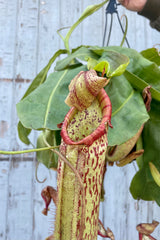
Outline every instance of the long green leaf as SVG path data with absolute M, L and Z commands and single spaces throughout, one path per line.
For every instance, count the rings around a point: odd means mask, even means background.
M 62 49 L 61 49 L 57 51 L 49 61 L 48 63 L 40 72 L 34 79 L 31 84 L 22 98 L 23 99 L 29 95 L 32 92 L 39 86 L 43 83 L 44 83 L 47 77 L 48 72 L 51 66 L 55 60 L 59 55 L 67 53 L 67 51 Z M 30 139 L 29 141 L 28 135 L 30 134 L 31 130 L 23 126 L 23 125 L 19 120 L 18 124 L 17 129 L 18 127 L 18 134 L 21 141 L 28 145 L 30 144 Z
M 118 77 L 113 77 L 110 82 L 105 89 L 111 100 L 112 106 L 112 116 L 111 120 L 113 127 L 113 129 L 109 129 L 108 134 L 108 138 L 109 146 L 118 145 L 119 145 L 125 142 L 135 135 L 138 131 L 142 124 L 146 122 L 149 118 L 148 114 L 146 111 L 146 109 L 141 96 L 138 92 L 133 89 L 127 80 L 124 76 L 125 75 L 122 75 Z
M 22 123 L 26 128 L 37 129 L 49 129 L 54 130 L 58 129 L 57 124 L 63 121 L 64 117 L 67 112 L 69 108 L 64 102 L 65 99 L 68 93 L 68 86 L 71 80 L 82 70 L 86 70 L 85 66 L 78 68 L 56 72 L 52 73 L 45 82 L 41 85 L 33 92 L 24 99 L 20 101 L 17 105 L 17 111 L 19 118 Z

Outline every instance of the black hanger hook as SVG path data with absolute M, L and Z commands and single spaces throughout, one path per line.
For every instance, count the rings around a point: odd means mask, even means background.
M 109 44 L 110 39 L 113 23 L 113 14 L 115 13 L 117 15 L 118 21 L 120 25 L 121 29 L 124 35 L 124 30 L 122 25 L 120 19 L 117 8 L 118 5 L 122 5 L 121 4 L 116 2 L 116 0 L 110 0 L 107 6 L 105 11 L 106 17 L 105 28 L 103 38 L 103 44 L 102 44 L 104 47 L 105 43 L 107 28 L 107 18 L 108 14 L 111 14 L 111 20 L 109 30 L 107 41 L 107 47 Z M 130 47 L 129 43 L 126 37 L 125 39 L 127 44 L 130 49 Z

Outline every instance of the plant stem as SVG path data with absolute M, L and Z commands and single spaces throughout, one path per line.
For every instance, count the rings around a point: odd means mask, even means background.
M 80 17 L 72 26 L 69 30 L 65 38 L 63 39 L 65 47 L 68 53 L 69 54 L 70 54 L 69 41 L 69 39 L 72 33 L 77 26 L 86 18 L 91 15 L 95 12 L 99 10 L 102 6 L 108 2 L 108 0 L 103 1 L 102 3 L 95 5 L 88 6 L 85 11 L 84 11 Z

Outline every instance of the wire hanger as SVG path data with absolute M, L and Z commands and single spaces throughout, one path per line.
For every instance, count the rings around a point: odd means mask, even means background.
M 106 46 L 110 45 L 109 44 L 112 28 L 113 22 L 113 14 L 115 13 L 117 17 L 119 24 L 123 34 L 125 33 L 125 32 L 121 23 L 121 22 L 118 11 L 117 10 L 117 6 L 122 4 L 116 2 L 116 0 L 110 0 L 107 6 L 105 11 L 106 17 L 105 26 L 103 38 L 103 42 L 102 45 L 105 46 L 106 36 L 107 30 L 107 26 L 108 20 L 107 22 L 108 18 L 107 20 L 108 16 L 108 14 L 111 14 L 111 20 L 110 24 L 109 31 L 107 39 L 107 43 Z M 128 48 L 130 48 L 129 42 L 128 41 L 126 36 L 125 39 L 125 40 L 127 44 Z

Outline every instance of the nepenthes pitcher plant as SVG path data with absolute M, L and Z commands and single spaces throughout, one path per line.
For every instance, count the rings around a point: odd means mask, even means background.
M 159 84 L 156 80 L 160 74 L 157 68 L 150 62 L 131 49 L 127 52 L 125 48 L 101 48 L 97 46 L 83 46 L 76 49 L 70 50 L 68 41 L 73 30 L 88 16 L 102 7 L 108 0 L 105 1 L 97 5 L 88 7 L 77 21 L 73 25 L 64 39 L 59 33 L 64 42 L 65 49 L 57 51 L 50 60 L 46 67 L 35 78 L 20 102 L 17 106 L 19 114 L 20 121 L 18 126 L 21 140 L 27 144 L 30 143 L 28 136 L 32 129 L 47 131 L 58 129 L 50 125 L 56 125 L 58 121 L 47 121 L 52 116 L 59 111 L 60 106 L 59 103 L 50 115 L 51 107 L 53 107 L 55 99 L 53 95 L 57 90 L 56 102 L 60 102 L 61 98 L 67 93 L 61 95 L 60 85 L 63 79 L 65 87 L 70 81 L 68 98 L 64 102 L 71 107 L 64 119 L 63 123 L 58 125 L 61 129 L 61 143 L 58 151 L 54 149 L 55 144 L 49 145 L 43 134 L 43 144 L 36 149 L 12 152 L 0 151 L 3 154 L 15 154 L 35 151 L 39 152 L 48 150 L 52 151 L 58 155 L 57 182 L 57 190 L 50 186 L 45 187 L 42 191 L 41 195 L 45 202 L 45 207 L 42 214 L 47 214 L 51 200 L 56 204 L 56 210 L 53 234 L 46 239 L 49 240 L 96 240 L 98 235 L 104 238 L 115 239 L 114 235 L 109 228 L 105 229 L 102 223 L 99 219 L 99 209 L 101 194 L 103 191 L 103 180 L 107 164 L 113 165 L 116 161 L 116 165 L 121 167 L 131 162 L 143 154 L 144 150 L 139 148 L 135 149 L 135 145 L 141 134 L 145 123 L 149 117 L 144 116 L 143 119 L 130 136 L 130 139 L 127 138 L 119 143 L 115 142 L 108 147 L 107 135 L 109 127 L 113 128 L 111 123 L 112 105 L 109 96 L 110 92 L 103 88 L 110 82 L 110 78 L 122 75 L 129 63 L 129 58 L 131 58 L 131 66 L 118 84 L 113 87 L 112 93 L 120 89 L 124 79 L 126 82 L 126 89 L 128 89 L 128 78 L 132 77 L 131 86 L 131 94 L 123 99 L 122 106 L 127 99 L 133 96 L 134 92 L 133 87 L 144 93 L 142 102 L 145 112 L 150 110 L 151 96 L 150 89 L 151 87 L 153 99 L 160 101 Z M 158 223 L 154 220 L 151 224 L 145 223 L 140 224 L 136 227 L 139 234 L 139 240 L 157 240 L 151 235 Z M 70 55 L 65 59 L 57 63 L 54 74 L 54 79 L 47 79 L 47 74 L 50 67 L 57 57 L 63 54 Z M 111 27 L 112 25 L 112 15 L 116 12 L 119 22 L 119 16 L 117 10 L 117 5 L 115 0 L 110 0 L 106 10 L 106 14 L 111 14 Z M 149 164 L 150 170 L 156 184 L 160 187 L 160 173 L 154 164 L 150 160 Z M 82 64 L 77 59 L 87 62 L 87 66 L 83 67 L 80 72 L 79 68 Z M 37 105 L 42 110 L 42 100 L 43 98 L 43 105 L 48 107 L 42 111 L 37 111 Z M 42 159 L 37 155 L 38 162 L 45 162 L 46 154 Z M 130 107 L 135 106 L 139 99 L 136 93 L 135 102 Z M 125 33 L 124 35 L 121 45 L 122 46 L 125 39 L 129 48 Z M 110 27 L 107 43 L 108 46 L 110 38 L 111 29 Z M 105 45 L 105 40 L 106 26 L 103 41 L 103 45 Z M 135 118 L 131 121 L 139 122 L 139 118 Z M 44 95 L 49 95 L 49 99 L 44 99 Z M 137 67 L 138 58 L 141 65 Z M 118 126 L 121 118 L 117 118 Z M 75 68 L 76 74 L 71 71 Z M 118 97 L 114 103 L 119 102 Z M 121 26 L 122 32 L 126 31 Z M 63 121 L 60 116 L 59 121 Z M 126 55 L 120 54 L 124 52 Z M 155 71 L 158 75 L 154 75 Z M 127 109 L 123 117 L 127 113 Z M 143 69 L 143 74 L 140 74 Z M 134 84 L 136 80 L 137 85 Z M 153 82 L 154 87 L 151 86 Z
M 61 133 L 62 140 L 60 148 L 61 153 L 77 171 L 78 177 L 75 174 L 70 167 L 59 157 L 58 170 L 58 186 L 57 193 L 49 188 L 45 188 L 42 192 L 42 196 L 47 204 L 46 208 L 48 208 L 48 194 L 50 197 L 50 190 L 53 194 L 57 208 L 56 213 L 55 228 L 54 235 L 48 239 L 96 239 L 98 231 L 102 236 L 114 238 L 112 232 L 109 230 L 104 232 L 98 227 L 103 225 L 98 221 L 99 212 L 99 208 L 101 189 L 105 168 L 105 158 L 107 147 L 107 132 L 108 126 L 111 126 L 111 102 L 103 87 L 107 84 L 107 79 L 103 77 L 98 77 L 95 70 L 91 70 L 85 72 L 81 71 L 71 82 L 69 86 L 69 90 L 70 92 L 66 100 L 67 104 L 72 107 L 66 116 L 63 123 Z
M 71 82 L 69 86 L 69 94 L 65 101 L 71 108 L 65 117 L 63 124 L 62 122 L 60 153 L 58 164 L 57 191 L 50 186 L 43 189 L 41 193 L 46 205 L 43 213 L 47 215 L 49 205 L 52 199 L 56 206 L 56 212 L 54 228 L 54 233 L 46 240 L 63 240 L 67 239 L 74 240 L 81 240 L 85 239 L 92 240 L 96 240 L 98 235 L 115 240 L 114 235 L 109 228 L 105 229 L 102 223 L 99 219 L 99 209 L 102 186 L 106 165 L 106 161 L 112 162 L 120 160 L 117 165 L 122 166 L 136 158 L 136 156 L 143 154 L 143 150 L 130 153 L 138 138 L 142 131 L 143 125 L 140 129 L 137 134 L 124 145 L 113 149 L 107 149 L 108 144 L 107 137 L 108 126 L 112 128 L 111 120 L 112 106 L 109 98 L 106 92 L 103 88 L 109 81 L 106 77 L 98 76 L 95 70 L 81 71 Z M 159 223 L 155 222 L 152 224 L 147 224 L 139 225 L 137 229 L 139 232 L 139 239 L 141 240 L 148 235 L 148 239 L 154 239 L 149 235 Z M 146 102 L 150 101 L 149 89 L 145 89 L 144 93 L 148 100 Z M 149 225 L 149 234 L 148 232 Z

